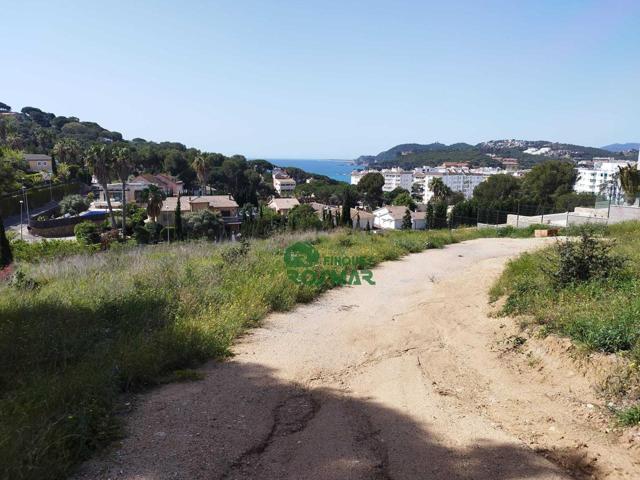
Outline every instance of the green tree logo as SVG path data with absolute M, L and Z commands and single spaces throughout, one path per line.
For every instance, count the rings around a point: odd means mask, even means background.
M 308 242 L 297 242 L 286 248 L 284 255 L 284 261 L 287 267 L 294 268 L 311 267 L 319 263 L 320 256 L 319 252 Z

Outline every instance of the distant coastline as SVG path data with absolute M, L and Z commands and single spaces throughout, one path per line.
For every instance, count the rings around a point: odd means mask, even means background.
M 296 167 L 305 170 L 306 172 L 313 173 L 320 175 L 324 175 L 336 180 L 349 183 L 351 171 L 357 166 L 353 160 L 330 159 L 324 160 L 297 159 L 265 159 L 280 167 Z

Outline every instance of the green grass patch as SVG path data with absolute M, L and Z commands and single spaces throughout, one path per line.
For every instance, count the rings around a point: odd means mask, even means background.
M 631 426 L 635 425 L 640 424 L 640 404 L 633 406 L 616 412 L 616 416 L 620 424 L 624 426 Z
M 599 227 L 591 233 L 602 238 L 603 244 L 613 245 L 608 254 L 613 258 L 623 258 L 624 262 L 602 260 L 602 251 L 596 251 L 598 259 L 588 262 L 593 271 L 589 278 L 570 282 L 564 276 L 562 281 L 558 282 L 559 251 L 553 247 L 530 253 L 526 253 L 508 263 L 502 275 L 495 283 L 490 292 L 491 301 L 506 296 L 502 310 L 504 314 L 525 315 L 544 326 L 546 332 L 553 332 L 568 336 L 588 350 L 622 354 L 637 362 L 640 358 L 640 222 L 626 222 L 605 228 Z M 603 270 L 606 275 L 599 275 L 597 270 Z M 567 233 L 581 233 L 578 229 Z M 569 262 L 571 268 L 576 264 Z
M 197 242 L 114 249 L 106 252 L 75 255 L 75 244 L 49 243 L 36 247 L 46 251 L 54 250 L 66 258 L 45 260 L 49 256 L 18 255 L 19 281 L 0 285 L 0 430 L 0 462 L 6 477 L 26 480 L 64 478 L 74 465 L 118 436 L 120 431 L 114 410 L 119 395 L 168 381 L 196 380 L 201 377 L 192 369 L 208 359 L 225 357 L 235 337 L 256 324 L 271 311 L 286 311 L 298 303 L 312 301 L 329 285 L 299 285 L 289 281 L 283 259 L 284 248 L 299 240 L 312 242 L 322 255 L 366 256 L 375 264 L 408 254 L 465 240 L 499 235 L 497 229 L 463 229 L 451 231 L 365 233 L 346 231 L 331 234 L 301 233 L 250 242 L 248 247 Z

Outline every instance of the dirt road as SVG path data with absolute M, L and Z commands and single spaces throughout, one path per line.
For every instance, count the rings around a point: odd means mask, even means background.
M 628 446 L 614 433 L 606 433 L 600 404 L 587 380 L 552 356 L 539 358 L 512 352 L 513 320 L 490 317 L 486 291 L 509 257 L 541 244 L 540 240 L 480 239 L 422 253 L 384 264 L 374 271 L 375 286 L 356 286 L 333 290 L 315 302 L 286 313 L 269 315 L 262 327 L 251 332 L 237 344 L 233 359 L 204 366 L 204 381 L 168 385 L 142 396 L 127 422 L 128 437 L 112 451 L 83 466 L 77 478 L 150 479 L 478 479 L 546 479 L 579 478 L 640 478 L 638 447 Z

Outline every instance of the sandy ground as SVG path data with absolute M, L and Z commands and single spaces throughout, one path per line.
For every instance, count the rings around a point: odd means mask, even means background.
M 127 437 L 111 450 L 80 468 L 77 479 L 374 479 L 494 479 L 640 478 L 639 449 L 608 429 L 602 406 L 588 380 L 552 355 L 540 358 L 514 353 L 510 341 L 517 332 L 512 319 L 491 317 L 486 292 L 508 258 L 542 244 L 543 240 L 480 239 L 412 255 L 400 261 L 385 263 L 374 271 L 375 284 L 334 289 L 315 302 L 286 313 L 273 314 L 236 344 L 232 360 L 205 365 L 203 381 L 167 385 L 140 397 L 127 420 Z

